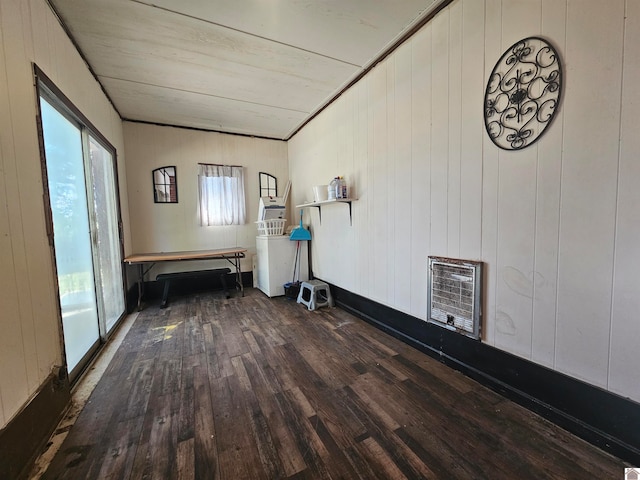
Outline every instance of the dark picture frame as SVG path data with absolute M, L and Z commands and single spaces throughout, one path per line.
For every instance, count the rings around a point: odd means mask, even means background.
M 154 203 L 178 203 L 177 172 L 177 168 L 174 166 L 164 166 L 153 170 L 152 173 L 152 177 L 154 197 Z

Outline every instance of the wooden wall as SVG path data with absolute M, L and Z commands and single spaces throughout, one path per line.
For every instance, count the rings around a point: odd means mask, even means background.
M 640 168 L 637 160 L 640 153 L 640 94 L 634 82 L 640 77 L 640 3 L 633 1 L 565 0 L 456 0 L 289 141 L 289 159 L 295 205 L 311 199 L 313 185 L 327 183 L 334 175 L 344 175 L 358 200 L 353 203 L 352 227 L 345 205 L 323 207 L 321 223 L 316 208 L 304 211 L 313 233 L 312 263 L 315 275 L 342 288 L 426 320 L 426 271 L 428 254 L 486 261 L 483 337 L 485 343 L 640 402 L 640 372 L 634 363 L 640 343 L 640 282 L 636 274 L 640 269 Z M 557 117 L 539 142 L 519 152 L 499 151 L 484 132 L 482 104 L 486 79 L 503 52 L 517 40 L 534 35 L 548 39 L 561 54 L 565 75 L 563 98 Z
M 54 280 L 53 261 L 46 234 L 43 198 L 43 188 L 36 120 L 37 104 L 33 78 L 32 61 L 37 64 L 116 148 L 118 152 L 124 223 L 127 228 L 128 223 L 121 121 L 66 35 L 44 0 L 0 0 L 0 273 L 0 398 L 0 426 L 5 426 L 38 390 L 55 365 L 63 365 L 59 314 Z M 126 243 L 130 244 L 128 230 L 124 230 Z
M 126 147 L 129 208 L 131 219 L 132 248 L 134 252 L 174 251 L 221 248 L 239 246 L 248 248 L 249 252 L 242 264 L 242 271 L 252 271 L 251 258 L 255 251 L 256 224 L 259 200 L 258 175 L 260 171 L 269 173 L 277 177 L 279 194 L 283 194 L 288 177 L 287 149 L 286 142 L 210 132 L 129 122 L 124 122 L 124 134 Z M 198 215 L 198 163 L 238 165 L 245 167 L 245 198 L 247 213 L 246 225 L 200 227 Z M 177 166 L 178 194 L 178 204 L 154 204 L 151 176 L 152 169 L 171 165 Z M 145 280 L 154 280 L 156 274 L 166 271 L 205 268 L 213 266 L 211 261 L 157 265 Z M 223 266 L 230 266 L 222 260 Z

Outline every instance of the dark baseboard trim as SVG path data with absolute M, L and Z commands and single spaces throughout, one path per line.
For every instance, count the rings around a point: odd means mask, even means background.
M 634 465 L 640 465 L 640 404 L 527 360 L 401 312 L 335 286 L 331 285 L 332 294 L 338 306 L 386 332 L 538 414 L 594 445 Z
M 51 374 L 45 381 L 38 392 L 26 406 L 0 432 L 0 479 L 22 479 L 26 478 L 36 459 L 43 449 L 70 404 L 71 399 L 70 386 L 65 369 L 58 375 Z

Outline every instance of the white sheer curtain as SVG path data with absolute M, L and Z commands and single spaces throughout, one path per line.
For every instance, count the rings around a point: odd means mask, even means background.
M 225 225 L 237 225 L 245 223 L 245 204 L 244 175 L 242 167 L 221 165 L 200 164 L 198 177 L 200 208 L 200 222 L 201 226 Z

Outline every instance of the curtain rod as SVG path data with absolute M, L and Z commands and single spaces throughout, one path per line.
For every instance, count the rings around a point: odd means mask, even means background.
M 217 164 L 203 163 L 199 162 L 198 165 L 211 166 L 230 167 L 234 167 L 243 168 L 243 166 L 239 165 L 231 165 Z

